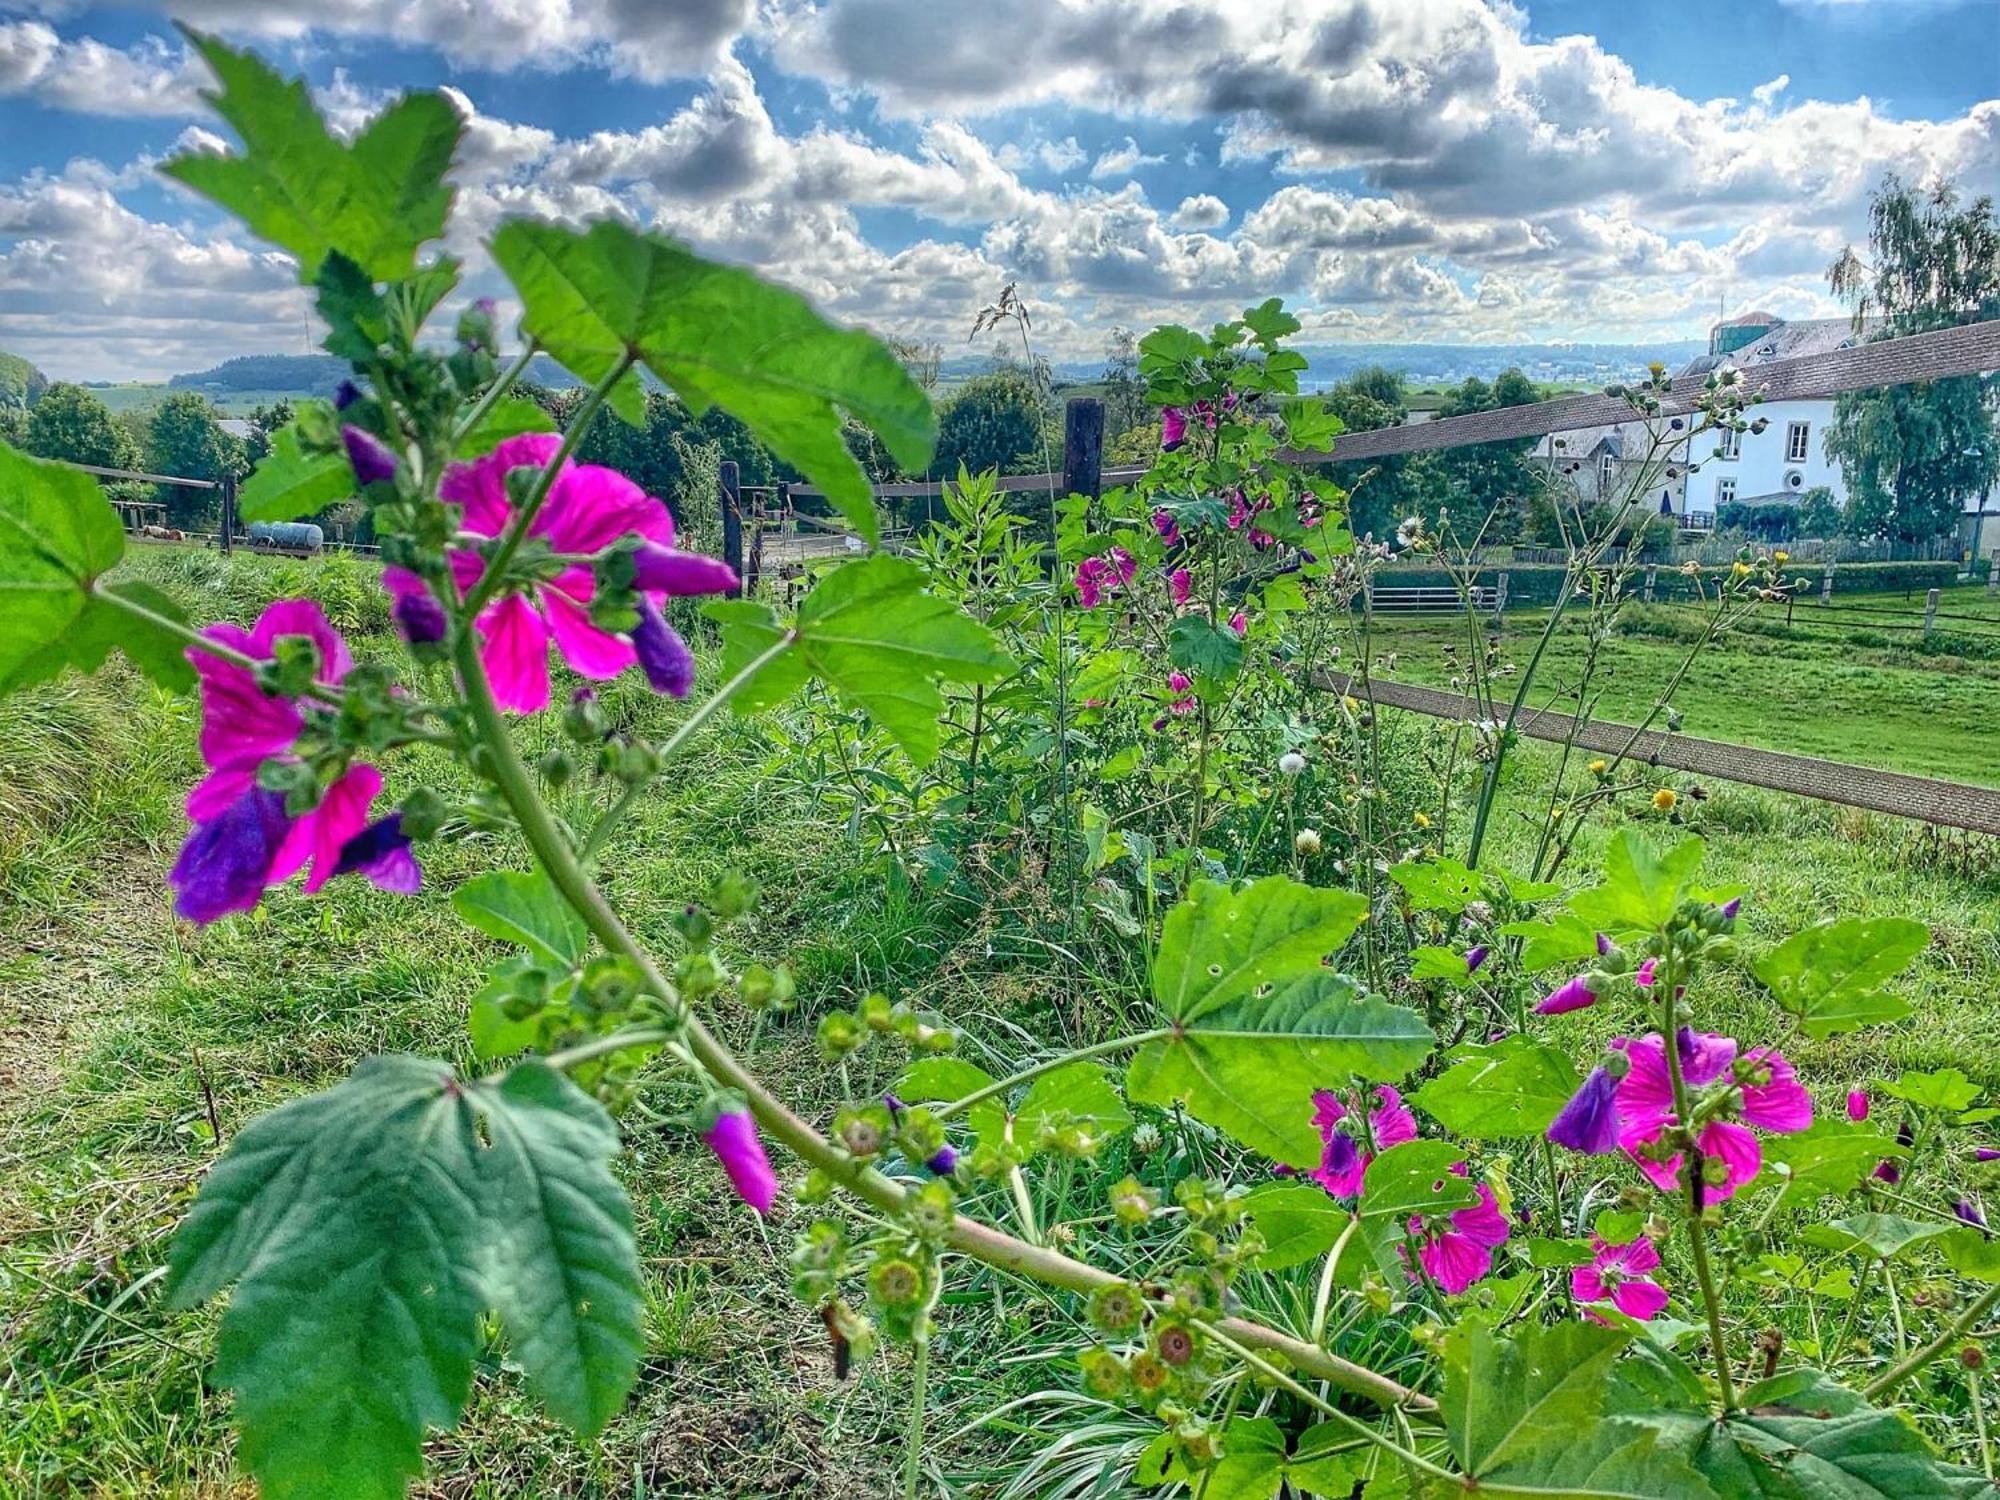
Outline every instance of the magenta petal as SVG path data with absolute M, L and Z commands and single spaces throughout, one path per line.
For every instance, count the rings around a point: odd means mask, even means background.
M 1667 1306 L 1668 1294 L 1658 1283 L 1644 1277 L 1624 1280 L 1612 1294 L 1611 1301 L 1620 1312 L 1637 1321 L 1647 1321 L 1659 1314 Z
M 481 614 L 478 624 L 485 640 L 480 653 L 499 705 L 507 711 L 532 714 L 547 706 L 549 700 L 548 629 L 541 615 L 522 596 L 514 595 L 500 600 Z
M 344 640 L 327 619 L 319 604 L 309 599 L 276 600 L 263 611 L 251 632 L 252 654 L 267 658 L 274 655 L 275 642 L 283 636 L 302 636 L 312 639 L 321 664 L 316 677 L 320 683 L 338 684 L 352 667 L 352 657 Z
M 1574 976 L 1548 995 L 1535 1006 L 1536 1013 L 1543 1015 L 1564 1014 L 1592 1006 L 1598 998 L 1589 987 L 1586 974 Z
M 1846 1110 L 1848 1119 L 1855 1123 L 1865 1122 L 1869 1118 L 1870 1102 L 1868 1094 L 1863 1090 L 1850 1090 L 1846 1097 Z
M 310 829 L 311 868 L 303 885 L 307 892 L 316 892 L 337 872 L 344 847 L 366 829 L 372 803 L 382 786 L 381 774 L 371 765 L 356 764 L 330 786 L 317 809 L 299 822 L 299 829 Z
M 594 553 L 631 533 L 667 546 L 673 539 L 672 515 L 666 506 L 616 470 L 589 464 L 570 464 L 558 478 L 532 531 L 545 536 L 558 553 Z
M 506 439 L 489 454 L 471 463 L 451 465 L 440 482 L 439 497 L 462 508 L 463 528 L 483 536 L 497 536 L 503 531 L 512 510 L 505 483 L 506 473 L 517 467 L 543 468 L 559 450 L 562 439 L 554 434 L 529 433 Z
M 558 588 L 544 587 L 539 591 L 538 598 L 557 649 L 569 666 L 582 675 L 599 680 L 614 678 L 633 664 L 635 658 L 632 646 L 624 640 L 600 629 L 590 622 L 588 610 Z
M 1570 1288 L 1573 1299 L 1581 1303 L 1592 1303 L 1606 1300 L 1608 1290 L 1598 1269 L 1595 1264 L 1575 1267 L 1571 1273 Z
M 768 1214 L 776 1196 L 778 1185 L 752 1119 L 746 1112 L 721 1113 L 702 1137 L 717 1157 L 740 1198 L 760 1214 Z
M 1477 1186 L 1479 1201 L 1474 1207 L 1452 1211 L 1450 1220 L 1455 1231 L 1481 1246 L 1496 1247 L 1508 1240 L 1510 1228 L 1504 1215 L 1500 1212 L 1492 1188 L 1483 1182 Z
M 1492 1262 L 1492 1252 L 1463 1234 L 1446 1232 L 1419 1247 L 1419 1258 L 1425 1269 L 1442 1290 L 1451 1295 L 1461 1294 L 1487 1274 Z
M 1369 1114 L 1369 1123 L 1376 1147 L 1382 1150 L 1417 1139 L 1418 1129 L 1414 1115 L 1403 1103 L 1400 1093 L 1390 1085 L 1380 1085 L 1375 1089 L 1379 1106 Z
M 1792 1066 L 1777 1052 L 1754 1054 L 1752 1058 L 1770 1071 L 1770 1077 L 1767 1083 L 1746 1085 L 1743 1090 L 1743 1118 L 1773 1133 L 1791 1133 L 1809 1128 L 1813 1120 L 1813 1108 L 1809 1092 L 1798 1082 Z M 1866 1098 L 1863 1094 L 1861 1119 L 1866 1117 Z M 1853 1112 L 1850 1096 L 1850 1118 Z
M 1744 1126 L 1725 1121 L 1711 1121 L 1702 1130 L 1696 1140 L 1704 1157 L 1722 1161 L 1728 1173 L 1722 1186 L 1705 1188 L 1705 1201 L 1718 1201 L 1729 1197 L 1739 1188 L 1755 1178 L 1761 1166 L 1761 1147 L 1755 1134 Z

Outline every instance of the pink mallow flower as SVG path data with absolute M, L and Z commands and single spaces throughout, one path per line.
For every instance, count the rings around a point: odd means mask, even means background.
M 1175 406 L 1167 406 L 1161 412 L 1161 448 L 1165 451 L 1172 451 L 1179 448 L 1185 442 L 1187 427 L 1186 415 L 1182 408 Z
M 1193 682 L 1184 672 L 1174 671 L 1168 676 L 1168 688 L 1172 696 L 1168 705 L 1169 711 L 1176 715 L 1185 715 L 1195 711 L 1196 701 L 1192 694 Z
M 1192 582 L 1190 571 L 1184 568 L 1172 570 L 1168 578 L 1170 597 L 1175 608 L 1179 609 L 1186 606 L 1190 598 Z
M 1166 546 L 1171 547 L 1178 545 L 1181 539 L 1176 520 L 1171 513 L 1163 510 L 1154 512 L 1151 519 L 1153 527 L 1161 540 Z
M 1608 1301 L 1620 1312 L 1636 1321 L 1648 1321 L 1665 1309 L 1669 1296 L 1658 1281 L 1645 1274 L 1659 1268 L 1661 1259 L 1651 1240 L 1642 1234 L 1625 1245 L 1612 1245 L 1592 1235 L 1593 1259 L 1589 1264 L 1571 1270 L 1571 1294 L 1578 1302 L 1588 1304 Z
M 1243 637 L 1247 632 L 1247 615 L 1240 610 L 1231 616 L 1228 622 L 1229 628 L 1239 637 Z
M 702 1137 L 724 1169 L 739 1197 L 761 1215 L 768 1214 L 777 1194 L 778 1184 L 758 1135 L 754 1121 L 745 1110 L 720 1112 Z
M 1358 1142 L 1342 1122 L 1348 1119 L 1349 1110 L 1336 1094 L 1328 1090 L 1315 1090 L 1313 1122 L 1324 1143 L 1321 1166 L 1308 1175 L 1333 1197 L 1355 1198 L 1360 1192 L 1365 1172 L 1375 1153 L 1417 1138 L 1417 1122 L 1395 1088 L 1382 1084 L 1375 1089 L 1376 1105 L 1367 1115 L 1367 1143 Z
M 1460 1295 L 1491 1271 L 1494 1250 L 1507 1241 L 1511 1230 L 1490 1186 L 1482 1181 L 1476 1188 L 1478 1201 L 1474 1206 L 1450 1212 L 1443 1225 L 1414 1216 L 1407 1225 L 1411 1234 L 1420 1237 L 1417 1252 L 1420 1265 L 1441 1290 L 1450 1295 Z M 1452 1170 L 1462 1176 L 1465 1170 L 1461 1162 Z
M 1720 1185 L 1704 1185 L 1704 1201 L 1724 1200 L 1756 1176 L 1761 1166 L 1761 1146 L 1749 1124 L 1774 1133 L 1792 1133 L 1809 1127 L 1813 1117 L 1810 1095 L 1798 1081 L 1790 1064 L 1775 1050 L 1761 1049 L 1738 1063 L 1738 1044 L 1733 1038 L 1682 1028 L 1675 1038 L 1684 1082 L 1690 1093 L 1705 1093 L 1718 1086 L 1729 1090 L 1729 1099 L 1703 1125 L 1695 1140 L 1703 1159 L 1721 1162 L 1726 1173 Z M 1658 1140 L 1675 1121 L 1672 1087 L 1663 1039 L 1656 1033 L 1627 1041 L 1623 1049 L 1631 1067 L 1618 1084 L 1619 1144 L 1657 1186 L 1669 1192 L 1679 1187 L 1682 1159 L 1678 1152 L 1661 1162 L 1639 1150 Z
M 588 613 L 596 582 L 590 561 L 575 561 L 553 577 L 495 599 L 477 619 L 481 657 L 501 708 L 528 714 L 548 706 L 550 691 L 548 653 L 551 641 L 568 665 L 586 678 L 610 680 L 640 661 L 656 689 L 670 692 L 682 679 L 680 656 L 657 609 L 670 593 L 716 593 L 735 586 L 727 566 L 673 551 L 674 526 L 667 505 L 608 467 L 568 463 L 556 477 L 529 531 L 553 551 L 580 559 L 591 557 L 629 534 L 641 539 L 635 579 L 642 599 L 640 643 L 597 627 Z M 461 508 L 460 529 L 483 538 L 500 536 L 514 517 L 506 476 L 516 468 L 543 468 L 553 460 L 562 441 L 555 434 L 524 434 L 507 440 L 483 458 L 449 468 L 440 485 L 440 496 Z M 456 548 L 449 553 L 451 572 L 461 597 L 476 585 L 486 564 L 476 551 Z M 393 567 L 384 570 L 384 585 L 400 600 L 427 587 L 413 572 Z
M 1580 974 L 1573 977 L 1548 995 L 1534 1007 L 1536 1013 L 1542 1015 L 1554 1015 L 1567 1013 L 1594 1005 L 1599 997 L 1590 988 L 1587 975 Z
M 1870 1100 L 1866 1091 L 1857 1089 L 1847 1092 L 1845 1104 L 1847 1117 L 1850 1121 L 1856 1123 L 1866 1122 L 1870 1112 Z
M 264 890 L 307 868 L 305 890 L 316 891 L 337 874 L 358 871 L 386 889 L 406 892 L 416 889 L 422 878 L 396 815 L 371 826 L 368 815 L 383 782 L 375 766 L 351 764 L 326 788 L 314 808 L 296 817 L 287 812 L 284 795 L 258 786 L 258 770 L 267 760 L 290 760 L 307 723 L 294 700 L 264 693 L 252 668 L 193 647 L 186 652 L 198 675 L 203 720 L 198 746 L 210 773 L 190 791 L 185 808 L 193 826 L 169 875 L 180 917 L 202 924 L 257 906 Z M 336 686 L 353 666 L 348 646 L 312 600 L 284 600 L 268 605 L 250 631 L 226 622 L 208 626 L 203 635 L 251 657 L 269 661 L 286 638 L 309 640 L 317 656 L 316 682 Z

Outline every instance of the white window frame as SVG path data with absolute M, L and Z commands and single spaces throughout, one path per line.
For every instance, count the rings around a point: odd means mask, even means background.
M 1736 498 L 1737 481 L 1734 476 L 1725 476 L 1717 479 L 1715 491 L 1715 505 L 1718 510 L 1725 504 L 1734 503 Z
M 1721 431 L 1717 457 L 1724 461 L 1735 461 L 1741 457 L 1741 433 L 1733 427 L 1724 427 Z
M 1810 423 L 1805 421 L 1795 421 L 1788 424 L 1786 443 L 1786 463 L 1804 463 L 1809 461 L 1810 451 Z
M 1600 497 L 1616 486 L 1617 476 L 1617 461 L 1615 456 L 1608 451 L 1600 455 L 1598 472 L 1599 492 Z

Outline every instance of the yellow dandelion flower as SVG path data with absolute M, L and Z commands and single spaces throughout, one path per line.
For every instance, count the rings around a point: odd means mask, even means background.
M 1789 561 L 1789 552 L 1782 550 L 1778 550 L 1773 553 L 1773 562 L 1778 565 L 1782 565 Z
M 1429 829 L 1432 825 L 1432 821 L 1423 811 L 1416 811 L 1413 816 L 1414 823 L 1420 829 Z
M 1661 813 L 1671 812 L 1677 804 L 1678 798 L 1676 792 L 1670 788 L 1664 787 L 1657 789 L 1651 798 L 1652 806 Z
M 1608 770 L 1608 762 L 1603 759 L 1595 759 L 1589 762 L 1587 769 L 1592 776 L 1603 776 Z

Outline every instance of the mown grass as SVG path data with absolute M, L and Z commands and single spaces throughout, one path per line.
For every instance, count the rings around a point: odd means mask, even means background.
M 488 834 L 429 850 L 426 892 L 401 900 L 343 880 L 316 899 L 282 891 L 256 916 L 197 932 L 172 922 L 162 876 L 183 828 L 178 803 L 196 772 L 192 709 L 120 669 L 43 688 L 0 716 L 0 1411 L 0 1491 L 38 1496 L 247 1495 L 234 1467 L 224 1396 L 204 1383 L 216 1312 L 167 1310 L 159 1281 L 167 1240 L 216 1150 L 210 1111 L 227 1139 L 254 1115 L 382 1050 L 419 1051 L 469 1065 L 464 1008 L 495 948 L 455 921 L 447 893 L 474 872 L 522 863 L 512 839 Z M 857 1496 L 889 1493 L 899 1463 L 906 1367 L 893 1350 L 845 1384 L 834 1380 L 819 1323 L 790 1301 L 783 1262 L 806 1211 L 787 1204 L 764 1226 L 736 1204 L 705 1152 L 685 1136 L 637 1133 L 625 1163 L 652 1289 L 645 1372 L 635 1398 L 599 1443 L 581 1446 L 538 1415 L 495 1350 L 462 1430 L 434 1440 L 424 1494 L 440 1496 Z M 671 913 L 725 867 L 757 875 L 768 894 L 751 924 L 730 932 L 731 958 L 791 958 L 803 981 L 800 1010 L 763 1031 L 755 1059 L 797 1109 L 824 1120 L 840 1088 L 810 1041 L 818 1013 L 875 987 L 937 1008 L 963 1029 L 968 1056 L 1002 1070 L 1027 1053 L 1105 1037 L 1134 996 L 1129 957 L 1102 931 L 1046 945 L 1047 895 L 1027 888 L 980 911 L 861 873 L 847 831 L 805 791 L 776 792 L 757 726 L 724 721 L 623 830 L 604 866 L 612 895 L 646 939 L 672 952 Z M 1710 876 L 1751 887 L 1744 928 L 1754 942 L 1831 913 L 1902 912 L 1930 923 L 1937 938 L 1912 980 L 1917 1020 L 1809 1049 L 1802 1059 L 1821 1099 L 1904 1066 L 1953 1065 L 2000 1083 L 1992 996 L 2000 985 L 2000 880 L 1993 847 L 1796 800 L 1718 786 L 1680 812 L 1708 840 Z M 1135 1458 L 1152 1425 L 1077 1398 L 1064 1358 L 1088 1339 L 1072 1306 L 959 1265 L 933 1359 L 932 1465 L 966 1495 L 1082 1493 Z M 350 630 L 380 631 L 382 610 L 366 570 L 160 552 L 137 564 L 202 612 L 247 618 L 269 597 L 308 586 Z M 1690 732 L 1729 734 L 1696 711 L 1753 725 L 1792 647 L 1744 652 L 1736 685 L 1687 702 Z M 1067 1224 L 1101 1215 L 1103 1186 L 1133 1165 L 1121 1144 L 1093 1167 L 1052 1173 L 1040 1190 L 1043 1222 Z M 1848 743 L 1902 754 L 1902 688 L 1857 675 Z M 1497 828 L 1499 858 L 1520 858 L 1533 838 L 1538 749 Z M 622 686 L 606 698 L 622 721 L 656 734 L 680 711 Z M 1311 1296 L 1297 1274 L 1251 1281 L 1244 1294 L 1281 1311 Z M 1622 817 L 1602 813 L 1580 839 L 1579 878 Z M 1722 1011 L 1753 1025 L 1762 1003 L 1725 978 Z M 887 1082 L 895 1059 L 872 1056 L 854 1074 L 857 1092 Z M 1621 672 L 1654 646 L 1637 635 L 1616 643 Z M 1985 731 L 1959 748 L 1992 761 L 1997 739 Z M 1425 628 L 1410 628 L 1404 660 L 1419 669 Z M 1339 780 L 1315 769 L 1301 795 L 1319 797 Z M 727 1012 L 717 1022 L 740 1045 L 749 1028 Z M 1165 1153 L 1209 1149 L 1173 1133 Z

